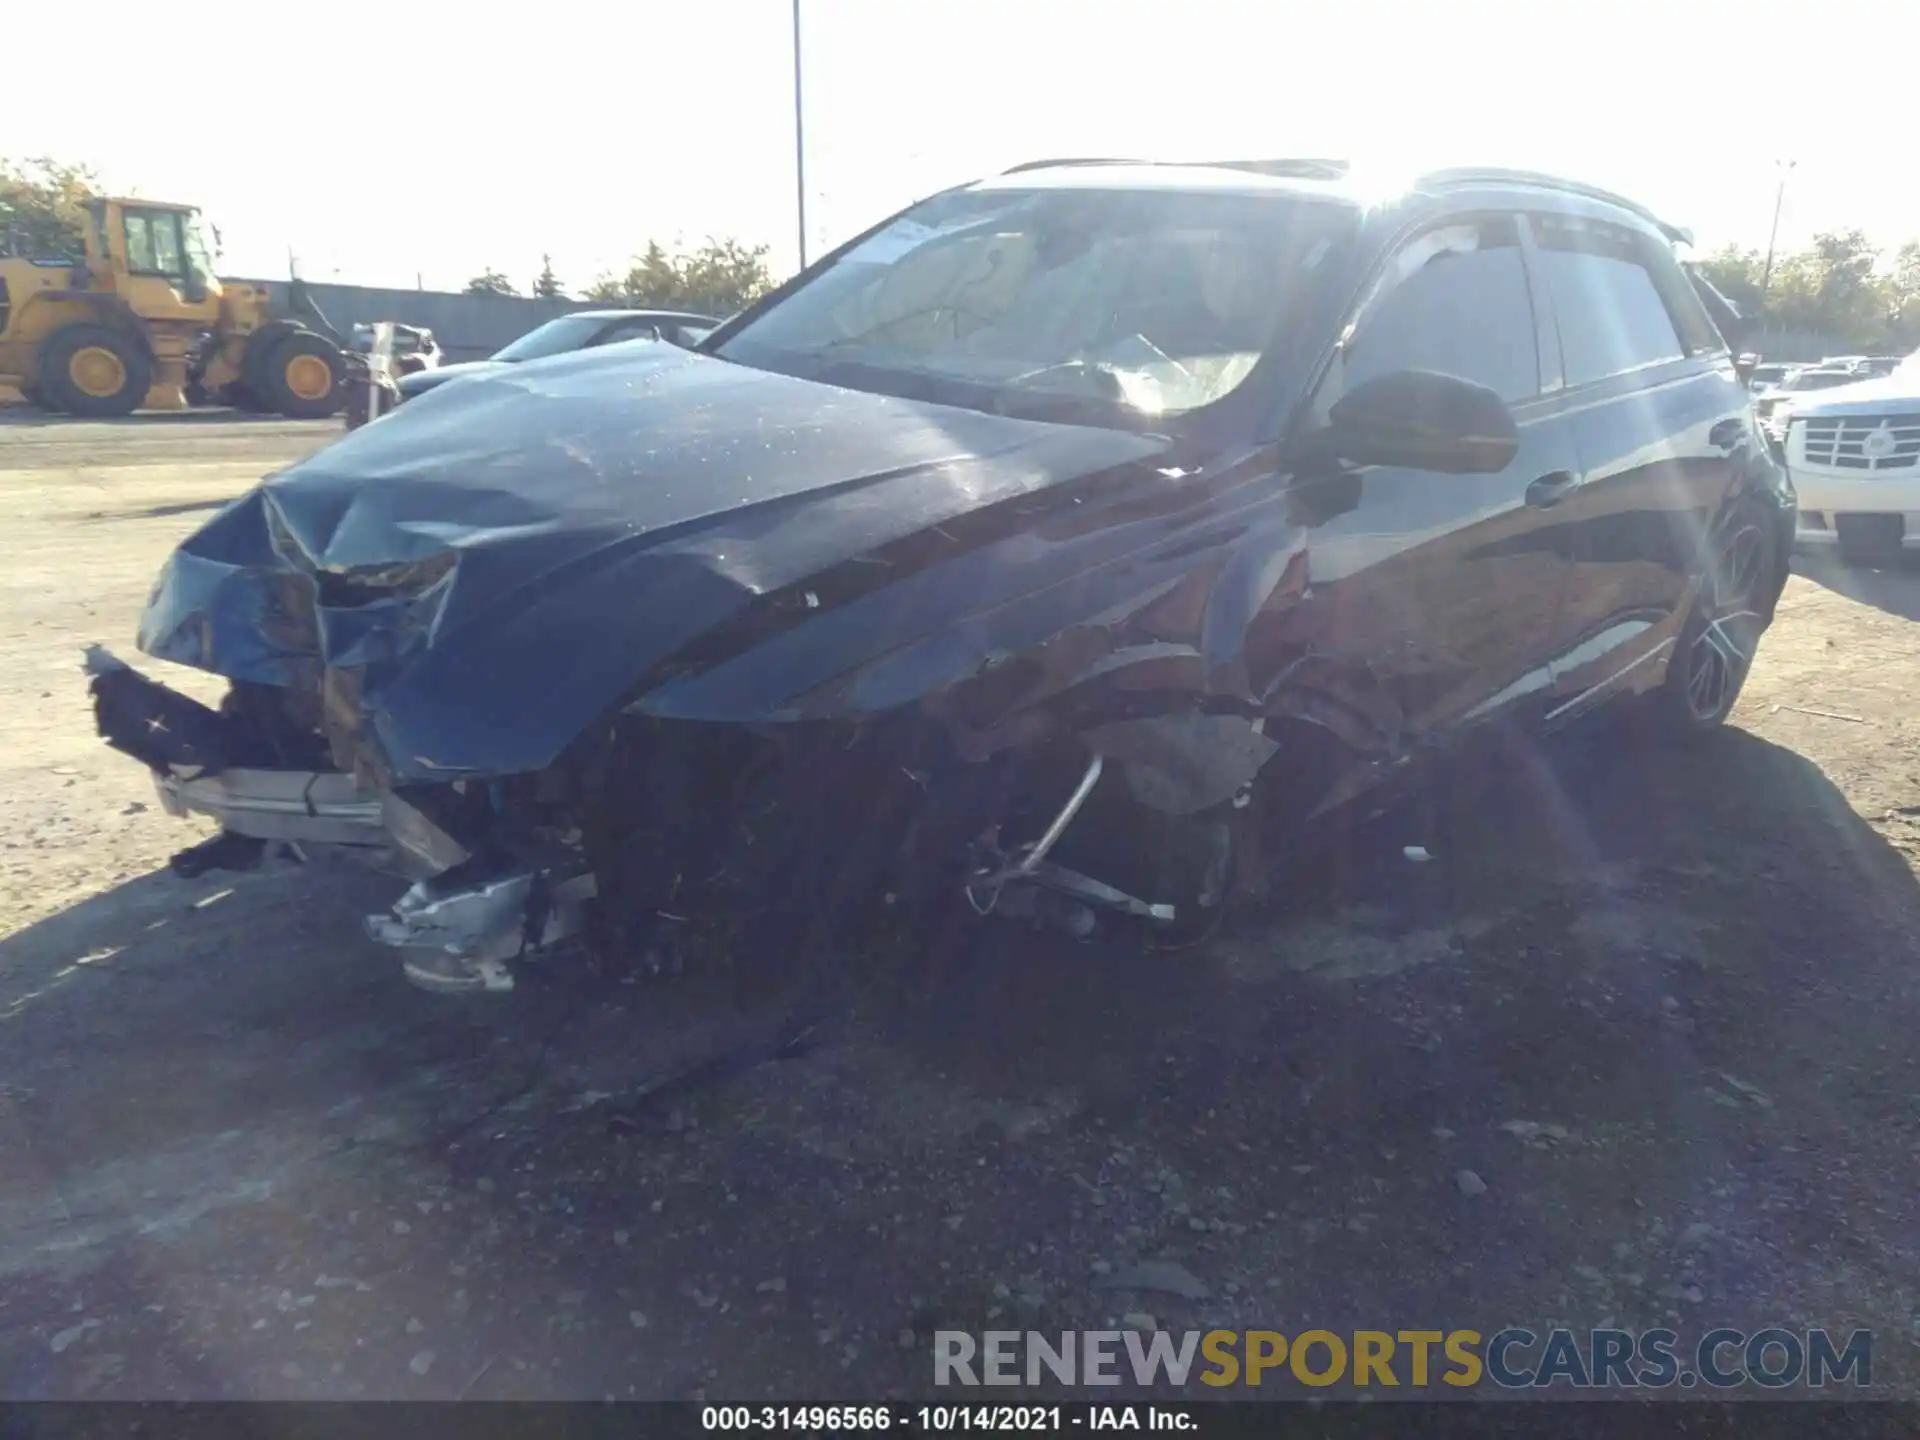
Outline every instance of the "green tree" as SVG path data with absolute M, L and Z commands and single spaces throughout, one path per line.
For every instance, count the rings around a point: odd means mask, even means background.
M 473 295 L 485 295 L 516 296 L 519 292 L 505 275 L 493 269 L 489 268 L 480 275 L 470 280 L 465 287 L 465 293 Z
M 552 268 L 549 256 L 543 254 L 543 268 L 530 287 L 530 293 L 535 297 L 547 299 L 564 298 L 565 293 L 564 289 Z
M 1843 348 L 1866 351 L 1907 351 L 1920 344 L 1920 240 L 1907 242 L 1887 261 L 1862 231 L 1821 232 L 1806 249 L 1778 256 L 1763 297 L 1760 287 L 1766 264 L 1762 252 L 1730 245 L 1701 261 L 1700 268 L 1715 286 L 1746 313 L 1757 317 L 1763 326 L 1812 332 L 1830 337 Z
M 1766 303 L 1767 319 L 1786 326 L 1827 334 L 1852 347 L 1874 349 L 1886 343 L 1890 296 L 1885 275 L 1878 272 L 1879 254 L 1864 233 L 1854 230 L 1817 234 L 1812 245 L 1778 263 Z
M 1888 337 L 1892 349 L 1911 351 L 1920 347 L 1920 240 L 1909 240 L 1897 251 L 1892 265 L 1884 280 L 1888 312 Z
M 80 256 L 84 247 L 82 203 L 97 191 L 97 178 L 91 168 L 43 157 L 16 161 L 0 158 L 0 252 L 37 257 Z
M 1710 283 L 1745 315 L 1757 313 L 1760 305 L 1761 279 L 1766 265 L 1762 252 L 1730 244 L 1700 262 L 1698 267 Z
M 767 265 L 768 246 L 749 246 L 735 239 L 710 238 L 698 247 L 670 251 L 654 240 L 634 259 L 624 275 L 603 275 L 585 290 L 586 298 L 600 302 L 695 311 L 725 317 L 753 302 L 771 288 L 772 282 Z

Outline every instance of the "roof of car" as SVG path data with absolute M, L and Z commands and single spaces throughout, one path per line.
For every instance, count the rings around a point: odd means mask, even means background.
M 1163 162 L 1128 159 L 1074 157 L 1025 162 L 982 184 L 1071 185 L 1130 188 L 1198 188 L 1247 191 L 1278 190 L 1360 201 L 1350 161 L 1320 158 L 1237 159 L 1196 162 Z M 1489 167 L 1454 167 L 1427 172 L 1412 179 L 1408 189 L 1428 193 L 1456 188 L 1520 188 L 1572 195 L 1616 207 L 1637 217 L 1674 242 L 1692 243 L 1691 232 L 1663 221 L 1644 205 L 1599 187 L 1539 172 Z
M 575 316 L 593 319 L 609 320 L 636 317 L 673 320 L 706 325 L 716 325 L 720 322 L 713 317 L 693 312 L 649 308 L 619 307 L 615 308 L 579 310 L 564 312 L 567 317 Z
M 1336 201 L 1353 202 L 1351 188 L 1340 176 L 1324 174 L 1291 175 L 1262 173 L 1226 164 L 1181 164 L 1099 160 L 1033 161 L 976 183 L 975 189 L 1059 189 L 1074 188 L 1229 193 L 1289 193 Z

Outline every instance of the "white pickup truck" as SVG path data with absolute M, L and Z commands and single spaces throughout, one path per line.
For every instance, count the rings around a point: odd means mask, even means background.
M 1798 498 L 1798 542 L 1836 544 L 1848 562 L 1871 563 L 1895 559 L 1904 547 L 1920 541 L 1920 351 L 1887 376 L 1814 394 L 1794 403 L 1784 417 L 1786 463 Z

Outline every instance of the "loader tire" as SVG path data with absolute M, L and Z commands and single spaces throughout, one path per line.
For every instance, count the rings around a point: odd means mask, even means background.
M 48 407 L 86 418 L 108 418 L 130 415 L 144 399 L 152 380 L 152 363 L 132 338 L 107 326 L 85 323 L 70 325 L 54 333 L 41 348 L 36 386 Z
M 311 419 L 325 418 L 338 414 L 345 401 L 345 366 L 338 348 L 323 337 L 310 331 L 293 331 L 272 346 L 250 387 L 267 408 L 290 418 Z

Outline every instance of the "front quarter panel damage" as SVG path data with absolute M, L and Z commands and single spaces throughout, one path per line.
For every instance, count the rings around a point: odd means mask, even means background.
M 498 917 L 585 883 L 622 936 L 706 892 L 749 910 L 790 867 L 740 866 L 739 854 L 865 856 L 877 867 L 944 853 L 1157 920 L 1176 913 L 1162 891 L 1216 906 L 1235 818 L 1263 770 L 1314 731 L 1347 765 L 1397 756 L 1404 727 L 1371 663 L 1324 623 L 1311 572 L 1315 529 L 1354 505 L 1357 477 L 1300 483 L 1267 447 L 1224 452 L 1158 436 L 998 417 L 823 386 L 680 353 L 531 364 L 441 390 L 264 483 L 211 520 L 170 559 L 141 622 L 148 653 L 225 674 L 317 735 L 357 794 L 408 798 L 373 808 L 421 884 L 373 933 L 454 957 L 439 988 L 500 987 L 499 964 L 558 935 L 552 906 L 496 932 Z M 1077 835 L 1133 824 L 1083 821 L 1045 861 L 1020 847 L 1061 828 L 1066 800 L 1095 814 L 1120 803 L 1168 822 L 1159 848 L 1199 857 L 1116 882 L 1075 871 Z M 762 416 L 756 447 L 718 417 L 742 409 Z M 441 933 L 455 916 L 476 932 L 451 948 Z M 820 879 L 809 904 L 846 886 Z M 848 845 L 863 830 L 898 838 Z

